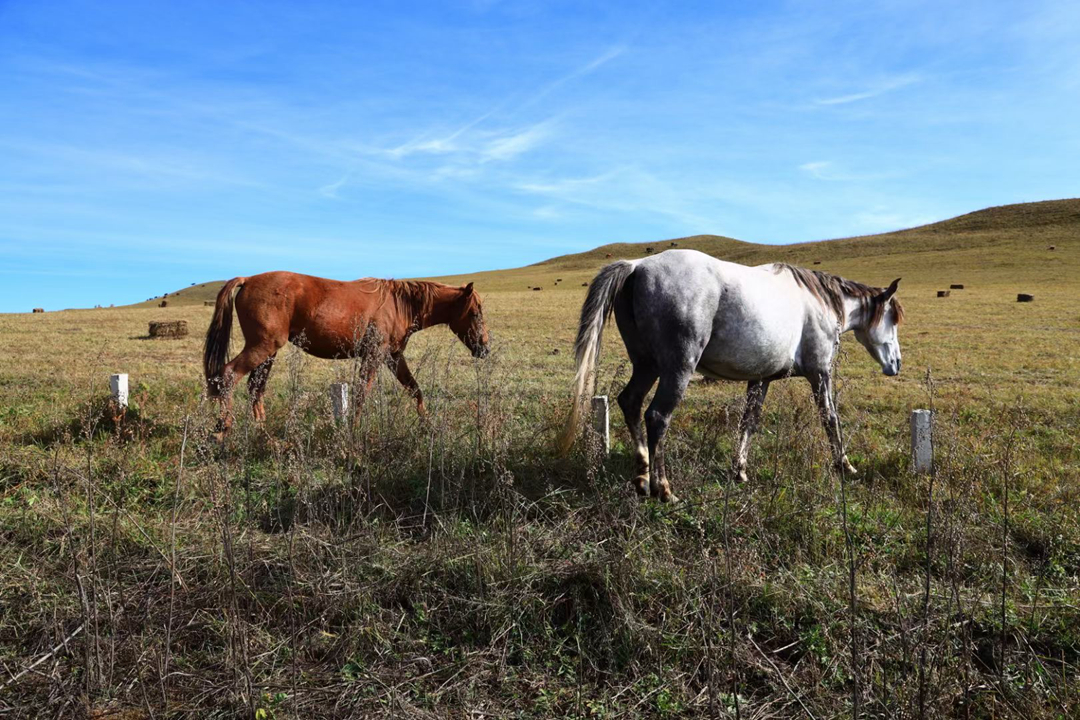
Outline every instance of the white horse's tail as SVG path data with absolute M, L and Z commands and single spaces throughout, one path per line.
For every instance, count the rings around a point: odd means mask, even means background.
M 556 451 L 561 456 L 567 455 L 577 436 L 580 423 L 586 404 L 592 396 L 595 383 L 595 371 L 600 355 L 603 327 L 613 308 L 614 302 L 636 265 L 632 261 L 620 260 L 604 267 L 592 282 L 581 311 L 577 338 L 575 344 L 576 368 L 573 403 L 563 428 L 556 437 Z

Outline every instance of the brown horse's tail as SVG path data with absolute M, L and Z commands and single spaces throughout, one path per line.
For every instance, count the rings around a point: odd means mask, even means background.
M 242 286 L 247 278 L 237 277 L 226 282 L 219 292 L 216 301 L 214 314 L 206 336 L 203 355 L 204 370 L 208 393 L 212 398 L 220 395 L 224 388 L 222 375 L 228 356 L 233 319 L 234 299 L 234 290 Z
M 599 360 L 603 327 L 613 308 L 615 300 L 636 266 L 632 261 L 621 260 L 610 264 L 603 268 L 591 284 L 581 311 L 575 349 L 577 367 L 575 377 L 573 403 L 564 426 L 556 438 L 556 452 L 564 457 L 570 450 L 577 436 L 581 418 L 592 394 L 595 383 L 595 370 Z

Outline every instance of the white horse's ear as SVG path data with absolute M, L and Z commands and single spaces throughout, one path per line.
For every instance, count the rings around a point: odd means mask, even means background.
M 898 288 L 898 284 L 901 278 L 898 278 L 893 281 L 885 291 L 881 294 L 880 298 L 882 301 L 886 301 L 894 295 Z

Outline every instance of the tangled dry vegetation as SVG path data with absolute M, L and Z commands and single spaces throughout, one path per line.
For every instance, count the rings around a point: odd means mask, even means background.
M 271 378 L 265 427 L 242 414 L 225 448 L 209 439 L 214 409 L 201 397 L 196 336 L 163 343 L 141 339 L 160 309 L 122 309 L 0 317 L 7 344 L 0 385 L 0 713 L 13 717 L 837 717 L 1073 717 L 1080 713 L 1080 449 L 1080 397 L 1075 346 L 1080 330 L 1065 278 L 1045 280 L 1035 304 L 997 303 L 1000 278 L 965 269 L 966 289 L 943 307 L 933 293 L 940 279 L 905 275 L 905 375 L 885 380 L 853 342 L 841 362 L 839 404 L 858 479 L 835 477 L 807 388 L 799 379 L 773 384 L 748 484 L 732 485 L 727 469 L 742 404 L 741 386 L 696 382 L 673 422 L 668 460 L 682 505 L 641 503 L 631 491 L 621 418 L 608 459 L 588 437 L 566 461 L 552 457 L 550 439 L 566 408 L 574 314 L 585 291 L 567 270 L 565 286 L 539 302 L 525 287 L 486 295 L 495 353 L 481 362 L 437 329 L 417 336 L 408 355 L 428 398 L 430 421 L 422 424 L 393 377 L 383 372 L 361 415 L 341 425 L 332 421 L 327 385 L 354 377 L 354 362 L 325 363 L 290 350 Z M 936 473 L 922 478 L 909 471 L 906 419 L 910 408 L 936 409 Z M 131 408 L 118 426 L 104 412 L 110 371 L 131 373 Z M 618 340 L 608 334 L 599 388 L 614 395 L 629 375 Z M 195 304 L 168 311 L 204 328 L 211 310 Z

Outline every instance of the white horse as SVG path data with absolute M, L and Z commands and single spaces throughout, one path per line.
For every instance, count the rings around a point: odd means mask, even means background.
M 577 367 L 574 404 L 557 444 L 564 455 L 575 440 L 585 404 L 592 395 L 604 324 L 612 309 L 633 367 L 631 378 L 618 398 L 635 448 L 635 487 L 641 496 L 649 492 L 662 501 L 676 501 L 666 475 L 663 448 L 669 421 L 695 370 L 711 378 L 748 382 L 747 399 L 733 468 L 744 482 L 750 438 L 759 423 L 762 405 L 771 380 L 798 375 L 809 380 L 837 465 L 853 475 L 855 471 L 842 448 L 839 419 L 831 397 L 831 371 L 841 335 L 849 329 L 890 377 L 899 373 L 902 361 L 897 332 L 904 313 L 896 294 L 899 278 L 883 290 L 833 275 L 780 263 L 751 267 L 723 261 L 697 251 L 679 249 L 633 261 L 621 260 L 604 267 L 592 282 L 582 309 L 575 348 Z M 659 386 L 645 414 L 647 445 L 640 428 L 642 401 L 659 377 Z

